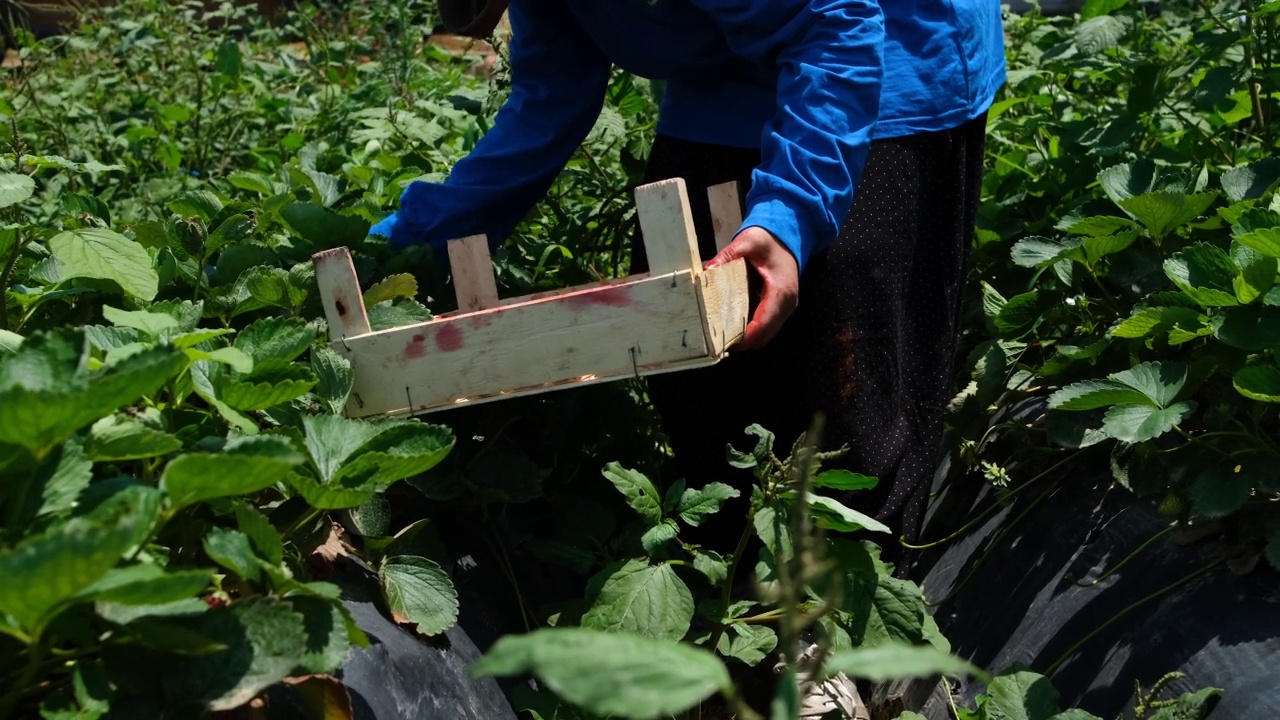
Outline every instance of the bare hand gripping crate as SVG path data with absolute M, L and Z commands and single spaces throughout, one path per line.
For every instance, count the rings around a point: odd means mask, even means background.
M 643 186 L 636 190 L 637 212 L 650 264 L 650 272 L 557 291 L 499 300 L 486 237 L 479 235 L 447 243 L 459 310 L 425 322 L 372 332 L 348 248 L 330 250 L 314 255 L 316 275 L 330 331 L 330 346 L 353 363 L 354 387 L 345 412 L 350 417 L 420 414 L 476 403 L 716 364 L 744 333 L 748 317 L 747 272 L 742 259 L 707 271 L 702 268 L 684 181 L 677 178 Z M 742 220 L 736 185 L 711 187 L 709 194 L 719 248 L 731 240 Z

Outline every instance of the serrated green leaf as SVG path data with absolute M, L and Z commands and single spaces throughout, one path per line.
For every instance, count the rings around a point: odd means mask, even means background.
M 102 418 L 91 427 L 85 446 L 85 452 L 90 459 L 96 462 L 134 460 L 161 456 L 180 450 L 183 446 L 181 441 L 174 435 L 152 428 L 131 417 L 117 414 Z
M 718 585 L 727 579 L 728 563 L 724 558 L 714 551 L 706 550 L 696 550 L 693 556 L 693 565 L 695 569 L 703 574 L 714 585 Z
M 1042 305 L 1039 292 L 1034 290 L 1029 292 L 1020 294 L 1008 299 L 993 319 L 996 330 L 1004 337 L 1017 337 L 1031 330 L 1040 318 L 1042 311 Z
M 1065 259 L 1074 259 L 1083 261 L 1084 257 L 1080 250 L 1082 243 L 1079 239 L 1058 240 L 1035 236 L 1021 239 L 1011 248 L 1011 257 L 1015 265 L 1028 268 L 1043 268 Z
M 372 306 L 367 309 L 370 326 L 373 331 L 379 331 L 428 321 L 433 318 L 432 313 L 423 305 L 412 299 L 400 299 L 392 301 L 385 301 Z
M 1146 227 L 1153 237 L 1161 239 L 1182 226 L 1202 216 L 1217 199 L 1217 193 L 1202 193 L 1191 195 L 1174 192 L 1153 192 L 1125 199 L 1119 203 L 1122 208 Z
M 1249 304 L 1262 297 L 1275 285 L 1278 266 L 1276 258 L 1267 256 L 1237 242 L 1232 244 L 1230 258 L 1240 270 L 1240 274 L 1234 279 L 1233 284 L 1237 298 L 1241 304 Z
M 1273 365 L 1252 365 L 1244 368 L 1237 372 L 1234 378 L 1233 384 L 1237 391 L 1246 397 L 1263 402 L 1280 403 L 1280 369 Z
M 1097 178 L 1100 185 L 1111 200 L 1118 205 L 1130 198 L 1148 193 L 1156 188 L 1157 168 L 1152 160 L 1145 159 L 1109 167 L 1101 171 Z
M 279 565 L 283 560 L 283 543 L 279 533 L 266 517 L 256 507 L 244 502 L 238 502 L 234 510 L 239 530 L 249 539 L 256 553 L 272 565 Z
M 431 636 L 446 632 L 457 620 L 459 607 L 456 590 L 448 576 L 439 565 L 423 557 L 402 555 L 384 558 L 379 568 L 379 577 L 385 597 L 395 622 L 413 624 L 421 634 Z
M 1110 235 L 1088 237 L 1084 239 L 1083 244 L 1084 254 L 1089 265 L 1094 266 L 1104 257 L 1121 252 L 1126 249 L 1138 239 L 1138 231 L 1134 229 Z
M 201 452 L 185 454 L 174 459 L 167 465 L 161 479 L 161 485 L 175 508 L 204 500 L 254 493 L 280 482 L 304 459 L 286 439 L 274 436 L 242 437 L 227 443 L 225 451 L 219 453 Z
M 1213 326 L 1215 337 L 1226 345 L 1248 351 L 1261 351 L 1280 347 L 1280 309 L 1272 307 L 1261 307 L 1255 306 L 1231 308 L 1211 318 L 1209 323 Z
M 1239 270 L 1228 254 L 1216 246 L 1201 242 L 1192 244 L 1164 262 L 1165 274 L 1185 293 L 1199 304 L 1206 307 L 1238 305 L 1234 285 Z
M 103 577 L 79 593 L 79 599 L 114 603 L 124 605 L 151 605 L 175 602 L 192 597 L 206 587 L 212 578 L 211 572 L 203 570 L 190 570 L 168 571 L 149 563 L 141 563 L 136 565 L 114 568 Z
M 273 361 L 288 362 L 297 358 L 310 347 L 315 338 L 315 327 L 299 318 L 287 317 L 272 317 L 255 321 L 237 334 L 234 346 L 251 356 L 258 363 Z
M 234 329 L 226 328 L 217 329 L 208 328 L 195 330 L 174 335 L 170 339 L 170 343 L 175 347 L 182 349 L 190 349 L 214 339 L 235 333 Z
M 1141 392 L 1150 402 L 1160 407 L 1167 407 L 1174 400 L 1185 384 L 1188 374 L 1187 365 L 1175 362 L 1146 362 L 1124 371 L 1111 374 L 1109 378 Z
M 875 647 L 844 650 L 832 654 L 823 667 L 829 677 L 840 672 L 852 678 L 861 678 L 876 682 L 882 682 L 901 679 L 927 678 L 939 673 L 946 676 L 972 676 L 984 680 L 989 680 L 987 673 L 981 669 L 948 653 L 942 652 L 931 646 L 917 646 L 894 642 Z
M 1030 671 L 1017 671 L 998 676 L 989 684 L 987 692 L 988 699 L 986 709 L 993 720 L 1049 720 L 1059 712 L 1058 693 L 1047 678 Z
M 249 537 L 241 532 L 215 526 L 204 538 L 203 546 L 207 555 L 219 565 L 235 573 L 247 581 L 254 582 L 260 578 L 262 573 L 261 563 L 253 551 Z
M 1155 407 L 1148 405 L 1117 405 L 1108 409 L 1105 415 L 1103 429 L 1110 436 L 1124 442 L 1134 443 L 1143 442 L 1156 438 L 1172 429 L 1175 425 L 1185 420 L 1195 410 L 1195 403 L 1188 401 L 1175 404 L 1165 408 Z
M 1224 172 L 1221 179 L 1223 191 L 1234 201 L 1263 197 L 1280 179 L 1280 158 L 1268 158 L 1243 166 L 1230 169 Z
M 1116 46 L 1131 27 L 1126 18 L 1108 15 L 1103 15 L 1084 20 L 1075 29 L 1074 40 L 1076 47 L 1083 53 L 1087 55 L 1093 55 Z
M 1058 225 L 1060 229 L 1075 235 L 1080 235 L 1099 238 L 1113 235 L 1138 227 L 1130 218 L 1104 215 L 1087 217 Z
M 1249 248 L 1262 255 L 1273 258 L 1280 258 L 1280 228 L 1261 228 L 1247 232 L 1238 234 L 1233 238 L 1239 244 Z
M 196 190 L 182 193 L 169 201 L 166 205 L 171 212 L 184 218 L 196 217 L 207 223 L 215 217 L 224 207 L 222 200 L 213 192 L 206 190 Z
M 699 526 L 707 517 L 718 512 L 724 503 L 729 500 L 740 496 L 740 491 L 724 483 L 712 482 L 701 488 L 691 489 L 686 489 L 682 494 L 675 510 L 685 522 L 692 526 Z
M 304 617 L 293 609 L 289 601 L 255 597 L 233 603 L 225 607 L 199 616 L 189 627 L 197 633 L 226 645 L 226 650 L 187 657 L 166 675 L 165 690 L 169 702 L 199 702 L 215 712 L 229 710 L 242 706 L 265 689 L 283 680 L 302 664 L 309 650 Z
M 38 632 L 63 604 L 72 600 L 85 589 L 105 576 L 135 543 L 138 536 L 148 532 L 154 519 L 144 508 L 140 497 L 130 497 L 100 507 L 97 512 L 74 518 L 39 535 L 29 537 L 8 551 L 0 552 L 0 576 L 6 579 L 0 586 L 0 613 L 8 613 L 25 631 Z
M 358 247 L 368 235 L 370 224 L 367 220 L 355 216 L 342 214 L 316 204 L 308 203 L 295 203 L 280 210 L 280 216 L 298 236 L 307 242 L 309 249 L 316 251 L 341 247 Z
M 1137 311 L 1110 331 L 1112 337 L 1127 338 L 1139 338 L 1154 335 L 1167 334 L 1175 329 L 1179 329 L 1189 332 L 1196 332 L 1205 327 L 1208 318 L 1195 310 L 1181 307 L 1150 307 Z
M 308 367 L 295 364 L 287 364 L 276 361 L 269 361 L 261 365 L 256 365 L 251 375 L 244 379 L 226 379 L 216 387 L 220 399 L 228 405 L 242 411 L 266 410 L 289 402 L 305 395 L 319 380 Z
M 778 641 L 777 633 L 769 626 L 740 623 L 730 624 L 725 633 L 721 635 L 716 647 L 718 653 L 723 656 L 736 659 L 749 666 L 755 667 L 768 656 L 776 648 Z
M 647 554 L 651 556 L 655 555 L 677 537 L 677 530 L 675 524 L 671 521 L 667 520 L 649 528 L 641 537 L 641 544 Z
M 386 301 L 390 301 L 399 298 L 413 299 L 417 296 L 418 288 L 416 279 L 412 274 L 403 273 L 389 276 L 372 286 L 364 292 L 363 297 L 366 307 L 370 307 Z
M 295 595 L 284 599 L 292 609 L 303 617 L 307 640 L 306 651 L 299 661 L 299 671 L 307 673 L 324 674 L 331 673 L 340 668 L 352 646 L 347 627 L 347 619 L 340 603 L 314 596 Z
M 16 352 L 24 341 L 22 336 L 7 330 L 0 329 L 0 354 L 11 354 Z
M 582 628 L 555 628 L 501 638 L 470 670 L 473 677 L 532 674 L 561 698 L 600 716 L 649 720 L 681 713 L 722 690 L 728 691 L 731 685 L 727 669 L 714 655 L 697 647 L 669 640 L 660 640 Z
M 150 255 L 143 246 L 118 233 L 102 228 L 85 228 L 65 231 L 51 238 L 48 243 L 50 253 L 58 261 L 60 277 L 63 281 L 80 278 L 109 281 L 124 293 L 144 301 L 153 300 L 158 292 L 159 278 Z
M 30 176 L 14 173 L 2 173 L 0 177 L 0 208 L 6 208 L 24 202 L 33 195 L 35 188 L 35 182 Z
M 34 472 L 28 494 L 28 506 L 21 515 L 24 520 L 49 516 L 59 516 L 70 512 L 76 507 L 79 495 L 88 487 L 92 479 L 92 463 L 85 453 L 82 440 L 73 436 L 50 453 Z
M 1228 463 L 1208 468 L 1201 473 L 1191 485 L 1189 492 L 1193 510 L 1202 517 L 1213 519 L 1225 517 L 1238 510 L 1248 501 L 1254 485 L 1252 476 L 1241 472 L 1241 468 Z
M 326 346 L 313 346 L 311 353 L 311 366 L 318 379 L 315 393 L 331 414 L 340 415 L 345 411 L 346 404 L 354 385 L 354 375 L 350 361 L 339 353 Z
M 1108 380 L 1088 380 L 1071 384 L 1053 393 L 1049 399 L 1049 408 L 1060 410 L 1083 411 L 1096 409 L 1118 404 L 1134 403 L 1141 404 L 1151 402 L 1142 392 L 1119 382 Z
M 252 357 L 235 347 L 223 347 L 212 350 L 204 350 L 197 348 L 188 348 L 183 351 L 193 362 L 204 361 L 210 361 L 229 366 L 238 373 L 251 373 L 254 368 L 254 362 Z
M 658 524 L 662 518 L 662 505 L 661 496 L 648 478 L 639 471 L 623 468 L 618 462 L 610 462 L 601 472 L 624 496 L 631 507 L 649 524 Z
M 678 640 L 688 632 L 694 613 L 693 595 L 669 564 L 650 565 L 646 559 L 635 559 L 606 569 L 591 582 L 593 601 L 581 620 L 583 627 L 631 634 L 658 639 Z
M 209 254 L 216 252 L 227 246 L 243 242 L 252 237 L 257 228 L 257 222 L 245 214 L 237 214 L 223 220 L 207 237 L 205 251 Z

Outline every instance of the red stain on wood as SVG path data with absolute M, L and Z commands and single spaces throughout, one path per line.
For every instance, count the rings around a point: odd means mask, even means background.
M 602 288 L 567 297 L 566 302 L 572 309 L 581 309 L 592 306 L 604 306 L 618 308 L 631 306 L 632 302 L 630 295 L 631 288 L 624 286 L 618 287 Z
M 436 331 L 435 336 L 435 341 L 438 348 L 445 352 L 453 352 L 463 347 L 463 336 L 461 331 L 455 324 L 445 324 Z
M 426 355 L 425 336 L 421 334 L 415 334 L 405 348 L 404 355 L 405 359 L 418 359 Z

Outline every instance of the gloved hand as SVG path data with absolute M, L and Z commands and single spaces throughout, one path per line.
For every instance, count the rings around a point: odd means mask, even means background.
M 396 241 L 403 238 L 398 238 L 397 231 L 399 224 L 399 214 L 394 212 L 371 227 L 368 234 L 384 237 L 391 241 L 392 246 L 403 247 Z

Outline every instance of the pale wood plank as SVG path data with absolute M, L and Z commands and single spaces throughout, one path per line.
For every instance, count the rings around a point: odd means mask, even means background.
M 347 248 L 341 247 L 313 254 L 313 264 L 330 334 L 333 340 L 368 334 L 371 330 L 358 279 L 351 256 Z
M 721 250 L 732 241 L 741 227 L 743 220 L 739 186 L 736 181 L 708 187 L 707 193 L 710 206 L 717 252 Z
M 447 245 L 456 297 L 460 312 L 473 312 L 498 305 L 498 295 L 488 241 L 486 235 L 476 235 L 460 239 L 450 240 Z
M 672 364 L 710 362 L 693 271 L 686 270 L 663 276 L 617 282 L 611 285 L 564 293 L 552 297 L 368 334 L 335 347 L 352 361 L 356 387 L 347 414 L 353 417 L 428 411 L 471 402 L 545 392 L 560 386 L 594 383 L 662 372 Z
M 720 359 L 728 349 L 744 337 L 749 313 L 747 270 L 745 260 L 739 259 L 730 263 L 704 271 L 698 279 L 699 285 L 698 293 L 704 324 L 704 335 L 707 341 L 707 353 L 710 358 Z
M 702 267 L 694 225 L 684 179 L 676 178 L 641 186 L 636 189 L 637 214 L 649 263 L 649 274 L 654 277 L 690 269 L 696 275 Z

